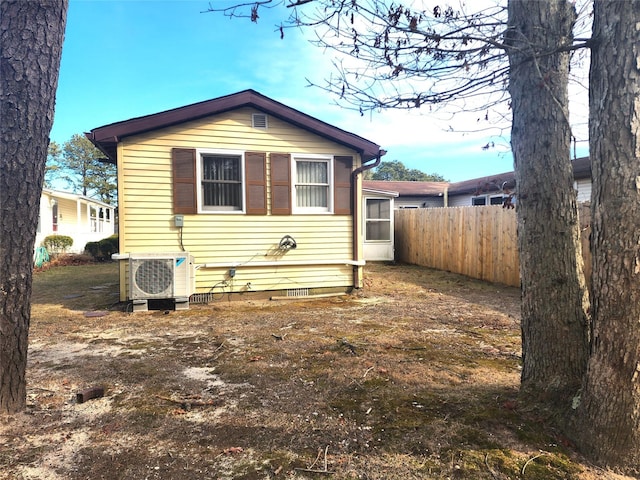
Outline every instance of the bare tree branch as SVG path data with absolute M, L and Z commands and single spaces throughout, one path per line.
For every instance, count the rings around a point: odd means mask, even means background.
M 287 29 L 296 28 L 315 33 L 310 42 L 335 55 L 333 72 L 320 84 L 308 79 L 308 83 L 332 95 L 338 105 L 361 113 L 386 109 L 415 109 L 427 106 L 432 110 L 462 110 L 451 105 L 464 105 L 464 111 L 485 111 L 503 105 L 502 111 L 509 108 L 507 89 L 510 69 L 506 53 L 516 45 L 508 39 L 506 6 L 496 5 L 472 12 L 445 6 L 435 6 L 430 9 L 416 9 L 388 0 L 258 0 L 253 2 L 235 3 L 223 8 L 209 8 L 210 12 L 221 12 L 226 16 L 246 17 L 256 22 L 261 8 L 283 7 L 283 21 L 276 26 L 283 38 Z M 555 45 L 551 52 L 547 46 L 529 44 L 521 59 L 525 62 L 562 52 L 576 51 L 589 46 L 591 40 L 586 37 L 576 40 L 568 39 L 566 44 Z M 544 79 L 548 72 L 539 71 L 539 76 Z M 490 116 L 497 118 L 504 117 L 498 114 Z

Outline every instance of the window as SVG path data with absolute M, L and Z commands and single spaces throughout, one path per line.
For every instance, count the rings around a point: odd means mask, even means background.
M 391 238 L 391 202 L 389 199 L 367 198 L 365 201 L 365 241 L 389 241 Z
M 259 152 L 249 152 L 225 150 L 201 150 L 182 148 L 172 148 L 173 212 L 177 214 L 218 213 L 244 213 L 254 215 L 263 215 L 267 213 L 266 196 L 266 154 Z
M 503 205 L 504 201 L 506 197 L 505 195 L 494 195 L 492 196 L 484 195 L 482 196 L 472 197 L 472 206 L 499 205 Z
M 58 202 L 55 200 L 51 200 L 52 216 L 52 229 L 53 233 L 58 231 Z
M 490 197 L 490 205 L 503 205 L 505 196 L 501 195 L 497 195 L 499 196 L 494 196 Z
M 92 206 L 89 206 L 90 229 L 91 232 L 99 232 L 97 217 L 97 211 L 96 207 Z
M 219 213 L 243 213 L 249 215 L 281 215 L 317 213 L 328 213 L 338 215 L 353 215 L 352 173 L 354 165 L 352 156 L 306 155 L 293 155 L 286 153 L 274 153 L 227 150 L 203 150 L 175 147 L 171 151 L 173 192 L 173 213 L 178 214 Z M 270 185 L 270 205 L 267 201 L 267 190 Z M 266 175 L 269 164 L 270 176 Z
M 89 204 L 89 209 L 90 231 L 93 232 L 103 232 L 104 228 L 104 213 L 105 209 L 101 207 L 97 207 Z
M 202 209 L 208 211 L 239 211 L 243 210 L 242 154 L 224 154 L 202 153 L 201 158 L 201 201 Z
M 104 230 L 104 219 L 105 213 L 104 215 L 105 209 L 101 207 L 99 208 L 98 217 L 98 228 L 100 232 L 103 232 Z
M 292 176 L 294 180 L 294 187 L 293 191 L 294 199 L 294 208 L 297 213 L 308 213 L 331 212 L 332 192 L 331 186 L 332 170 L 332 163 L 330 158 L 306 158 L 296 157 L 293 163 L 294 172 Z

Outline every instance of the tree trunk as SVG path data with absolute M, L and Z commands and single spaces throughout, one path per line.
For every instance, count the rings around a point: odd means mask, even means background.
M 508 6 L 509 16 L 506 40 L 509 47 L 510 77 L 509 91 L 511 96 L 513 117 L 511 137 L 516 181 L 518 237 L 522 291 L 521 321 L 523 357 L 522 392 L 529 400 L 547 403 L 565 402 L 579 391 L 588 358 L 588 294 L 584 279 L 576 201 L 570 157 L 571 134 L 568 119 L 568 91 L 569 53 L 557 50 L 572 45 L 572 30 L 576 15 L 573 5 L 565 0 L 532 1 L 528 0 L 510 0 Z
M 67 10 L 67 0 L 0 0 L 0 255 L 0 413 L 13 413 L 24 409 L 26 401 L 26 369 L 34 246 L 49 136 L 53 121 L 55 98 Z
M 640 1 L 596 1 L 594 5 L 593 45 L 590 74 L 590 151 L 593 175 L 592 207 L 593 301 L 593 346 L 583 390 L 574 425 L 574 438 L 581 449 L 594 461 L 633 474 L 640 474 L 640 270 L 640 62 Z

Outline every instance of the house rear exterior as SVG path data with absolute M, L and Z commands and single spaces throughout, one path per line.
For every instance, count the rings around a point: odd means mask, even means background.
M 378 145 L 302 113 L 250 90 L 220 98 L 96 128 L 86 135 L 118 168 L 120 263 L 120 299 L 145 302 L 156 295 L 153 285 L 140 295 L 137 274 L 151 278 L 156 267 L 163 269 L 154 259 L 169 258 L 167 266 L 180 274 L 176 284 L 180 291 L 165 290 L 158 295 L 184 300 L 250 292 L 295 296 L 347 291 L 361 286 L 363 269 L 360 172 L 378 163 L 382 152 Z M 137 270 L 143 262 L 147 270 Z

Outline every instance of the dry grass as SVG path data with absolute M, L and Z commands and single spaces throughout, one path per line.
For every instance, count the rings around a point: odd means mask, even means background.
M 587 466 L 540 416 L 522 407 L 517 400 L 520 360 L 518 291 L 412 266 L 367 265 L 366 289 L 350 297 L 294 302 L 243 301 L 194 306 L 187 312 L 162 311 L 132 314 L 111 310 L 117 299 L 117 274 L 113 263 L 60 267 L 36 274 L 28 378 L 29 411 L 0 423 L 0 478 L 13 479 L 448 479 L 570 479 L 623 478 Z M 74 399 L 78 390 L 103 385 L 106 396 L 80 404 Z

